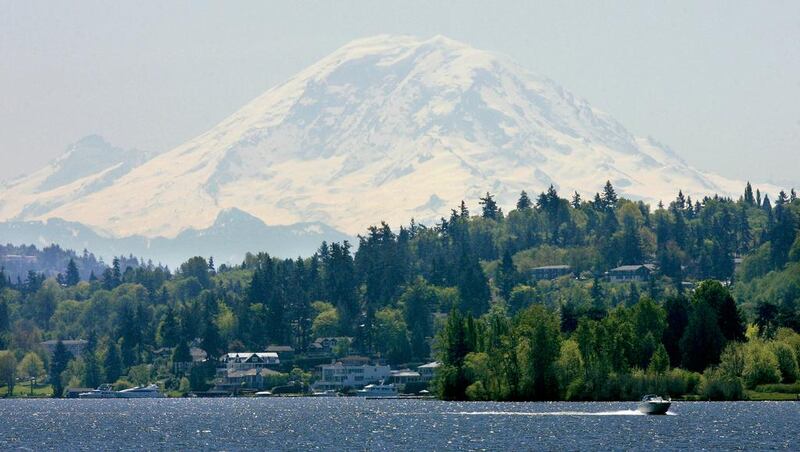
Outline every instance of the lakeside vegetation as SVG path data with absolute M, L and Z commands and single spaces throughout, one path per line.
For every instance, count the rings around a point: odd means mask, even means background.
M 213 359 L 228 351 L 263 351 L 269 344 L 292 345 L 301 359 L 295 373 L 307 382 L 312 378 L 302 358 L 316 337 L 347 336 L 354 340 L 335 354 L 362 354 L 399 367 L 438 358 L 442 363 L 435 388 L 444 399 L 499 400 L 588 400 L 633 399 L 650 392 L 718 399 L 758 398 L 762 394 L 782 394 L 763 385 L 791 385 L 798 379 L 800 275 L 799 203 L 794 193 L 777 195 L 775 204 L 748 184 L 740 200 L 716 197 L 693 201 L 680 192 L 674 201 L 653 209 L 646 204 L 618 198 L 610 183 L 591 200 L 561 198 L 553 187 L 533 200 L 523 191 L 515 209 L 505 214 L 488 193 L 481 199 L 478 215 L 472 215 L 464 202 L 434 226 L 411 223 L 395 232 L 386 223 L 367 229 L 354 253 L 349 243 L 323 243 L 312 257 L 280 260 L 265 253 L 250 255 L 239 265 L 215 267 L 213 258 L 193 257 L 173 271 L 134 259 L 115 259 L 112 266 L 85 281 L 79 259 L 69 261 L 60 275 L 52 279 L 33 272 L 15 282 L 0 271 L 0 351 L 0 385 L 14 382 L 19 376 L 47 379 L 57 396 L 67 387 L 95 387 L 104 382 L 116 382 L 117 388 L 157 381 L 175 394 L 207 389 L 214 379 L 214 365 L 175 366 L 190 361 L 189 345 L 198 345 Z M 642 281 L 610 282 L 604 274 L 618 265 L 656 263 L 657 270 Z M 41 346 L 43 339 L 88 339 L 82 358 L 71 357 L 62 348 L 51 357 Z M 568 264 L 573 274 L 550 280 L 536 280 L 533 267 Z M 280 384 L 290 379 L 288 368 Z

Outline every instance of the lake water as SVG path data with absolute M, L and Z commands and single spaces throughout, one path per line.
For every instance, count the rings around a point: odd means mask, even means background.
M 240 399 L 63 400 L 0 400 L 0 449 L 108 450 L 113 449 L 302 450 L 315 449 L 338 450 L 375 450 L 486 449 L 490 450 L 663 449 L 800 449 L 800 402 L 674 403 L 668 416 L 644 416 L 635 411 L 636 403 L 462 403 L 425 400 L 367 400 L 356 398 L 276 398 Z

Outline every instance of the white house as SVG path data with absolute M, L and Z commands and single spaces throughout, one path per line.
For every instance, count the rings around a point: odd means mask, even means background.
M 390 377 L 391 371 L 389 365 L 373 365 L 353 360 L 336 361 L 331 364 L 318 366 L 320 375 L 320 379 L 313 384 L 314 390 L 338 390 L 346 387 L 359 388 L 371 383 L 374 383 L 386 380 Z
M 432 381 L 436 373 L 441 365 L 441 363 L 437 362 L 432 362 L 417 367 L 417 371 L 420 376 L 420 381 L 424 382 L 428 382 Z
M 260 369 L 273 367 L 277 367 L 280 363 L 277 352 L 262 352 L 258 353 L 252 352 L 242 352 L 240 353 L 228 353 L 219 359 L 229 372 L 230 370 L 238 371 L 252 369 Z

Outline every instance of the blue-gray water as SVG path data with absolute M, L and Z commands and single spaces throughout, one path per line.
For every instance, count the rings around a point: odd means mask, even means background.
M 0 449 L 108 450 L 113 449 L 305 450 L 310 449 L 344 450 L 359 449 L 377 450 L 486 449 L 490 450 L 663 449 L 800 449 L 800 402 L 675 403 L 668 416 L 643 416 L 635 412 L 636 403 L 461 403 L 419 400 L 367 400 L 355 398 L 264 398 L 259 399 L 61 400 L 0 400 Z

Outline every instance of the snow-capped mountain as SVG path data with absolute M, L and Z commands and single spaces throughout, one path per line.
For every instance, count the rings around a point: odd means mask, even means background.
M 119 236 L 137 235 L 174 237 L 189 228 L 199 230 L 210 227 L 226 209 L 236 208 L 273 226 L 317 221 L 354 235 L 381 219 L 397 226 L 413 217 L 422 222 L 435 221 L 464 199 L 473 204 L 486 190 L 496 194 L 502 207 L 512 206 L 522 189 L 534 194 L 553 183 L 563 195 L 576 191 L 589 196 L 609 179 L 622 195 L 654 201 L 672 199 L 679 188 L 693 196 L 739 193 L 743 183 L 695 170 L 673 152 L 653 140 L 633 136 L 620 123 L 547 78 L 532 73 L 504 57 L 439 36 L 425 40 L 410 37 L 380 36 L 351 42 L 248 104 L 205 134 L 119 174 L 109 162 L 54 180 L 36 175 L 17 183 L 36 188 L 20 201 L 13 201 L 15 184 L 0 194 L 0 219 L 39 220 L 54 218 L 76 221 Z

